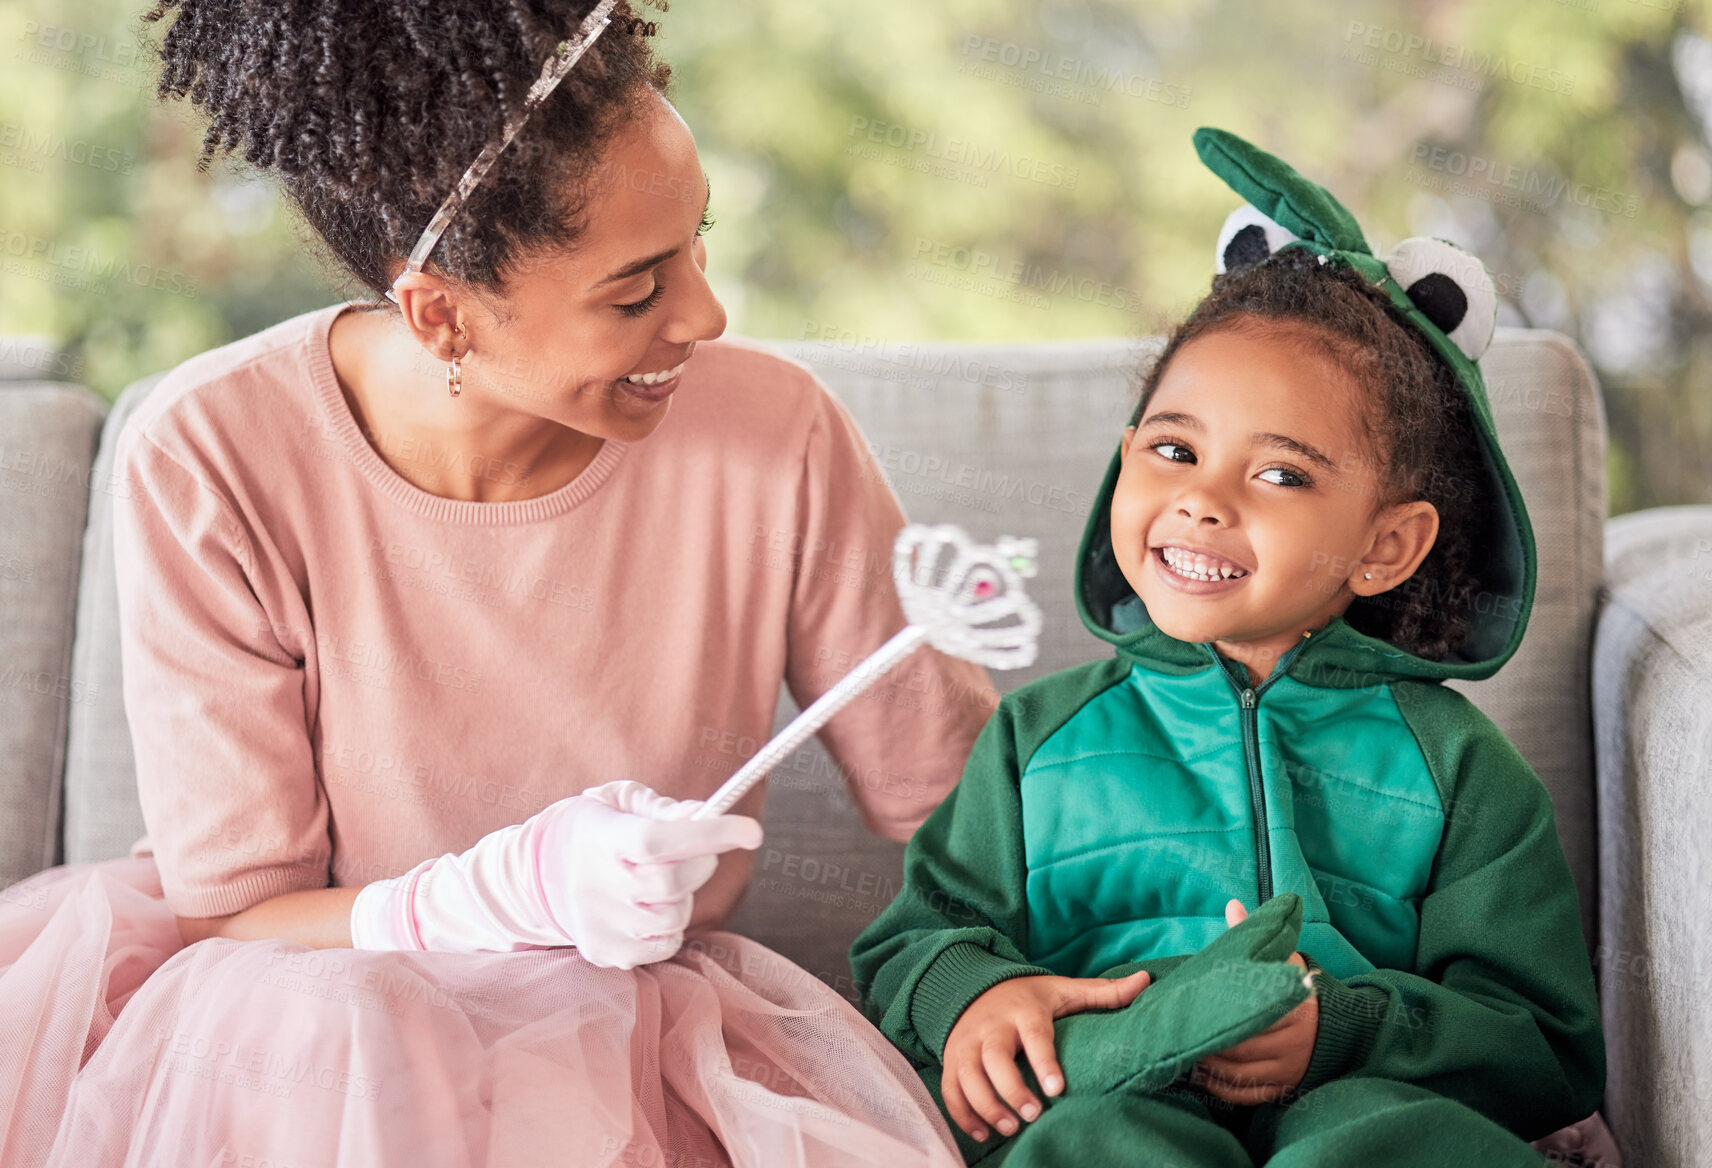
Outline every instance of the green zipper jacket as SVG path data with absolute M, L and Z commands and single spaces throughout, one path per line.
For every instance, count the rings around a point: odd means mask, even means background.
M 908 843 L 901 894 L 853 944 L 850 958 L 867 1015 L 919 1068 L 937 1066 L 953 1024 L 975 998 L 1005 978 L 1044 973 L 1086 977 L 1145 966 L 1159 979 L 1226 929 L 1222 906 L 1235 897 L 1251 908 L 1286 890 L 1303 899 L 1300 952 L 1319 973 L 1320 1029 L 1302 1091 L 1344 1075 L 1370 1075 L 1417 1083 L 1484 1113 L 1529 1140 L 1593 1113 L 1604 1091 L 1605 1055 L 1596 991 L 1572 881 L 1546 788 L 1499 729 L 1444 678 L 1490 676 L 1516 649 L 1532 602 L 1533 541 L 1525 510 L 1494 439 L 1485 465 L 1503 500 L 1467 647 L 1442 663 L 1408 654 L 1337 617 L 1293 646 L 1259 685 L 1208 643 L 1179 642 L 1154 626 L 1111 555 L 1109 507 L 1120 463 L 1114 454 L 1083 539 L 1076 572 L 1077 606 L 1088 629 L 1115 647 L 1115 658 L 1061 671 L 1007 694 L 977 740 L 960 783 Z

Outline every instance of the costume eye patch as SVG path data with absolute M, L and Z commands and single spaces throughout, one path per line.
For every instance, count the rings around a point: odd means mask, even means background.
M 1466 315 L 1468 304 L 1467 298 L 1455 281 L 1443 273 L 1432 272 L 1411 284 L 1406 290 L 1407 295 L 1435 325 L 1448 334 L 1454 331 L 1462 322 Z
M 1402 241 L 1385 261 L 1388 271 L 1419 310 L 1472 360 L 1478 360 L 1490 344 L 1496 320 L 1496 297 L 1493 283 L 1483 264 L 1476 257 L 1443 239 L 1416 237 Z
M 1300 238 L 1266 216 L 1251 204 L 1245 204 L 1227 217 L 1217 243 L 1216 270 L 1220 274 L 1262 262 L 1284 245 Z

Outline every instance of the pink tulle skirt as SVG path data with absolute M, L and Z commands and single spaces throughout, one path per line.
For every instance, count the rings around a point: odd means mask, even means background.
M 183 948 L 151 856 L 54 867 L 0 893 L 0 1168 L 116 1168 L 121 1165 L 256 1168 L 620 1165 L 630 1168 L 712 1168 L 724 1165 L 962 1165 L 947 1127 L 905 1059 L 843 999 L 803 969 L 755 942 L 724 932 L 697 933 L 673 960 L 631 971 L 595 968 L 570 949 L 487 955 L 314 950 L 293 942 L 211 939 Z

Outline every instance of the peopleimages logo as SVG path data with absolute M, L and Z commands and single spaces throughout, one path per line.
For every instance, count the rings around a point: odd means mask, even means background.
M 1631 218 L 1638 216 L 1639 198 L 1629 193 L 1557 176 L 1457 150 L 1417 143 L 1410 154 L 1413 166 L 1403 179 L 1413 185 L 1479 199 L 1492 203 L 1543 212 L 1561 200 L 1571 205 Z
M 946 457 L 870 440 L 869 445 L 877 470 L 885 473 L 889 482 L 897 489 L 904 489 L 909 479 L 923 479 L 968 492 L 993 504 L 990 510 L 996 510 L 998 500 L 1019 501 L 1072 515 L 1087 516 L 1094 498 L 1086 491 L 1059 486 L 1008 471 L 996 471 Z
M 109 282 L 115 279 L 143 288 L 183 295 L 196 295 L 197 279 L 179 272 L 144 263 L 132 263 L 110 257 L 100 257 L 89 248 L 74 246 L 0 227 L 0 262 L 6 262 L 6 271 L 12 271 L 12 263 L 39 263 L 71 273 Z M 15 274 L 31 274 L 26 268 Z
M 883 380 L 907 380 L 915 387 L 930 389 L 945 380 L 965 381 L 1009 393 L 1024 393 L 1029 385 L 1026 371 L 992 363 L 930 343 L 897 341 L 818 321 L 804 320 L 800 329 L 799 338 L 824 343 L 833 351 L 829 358 L 816 356 L 815 360 Z
M 1002 286 L 1013 285 L 1025 291 L 1042 293 L 1046 296 L 1069 295 L 1086 302 L 1128 313 L 1138 313 L 1141 307 L 1140 295 L 1124 286 L 1018 259 L 1007 259 L 979 248 L 959 245 L 918 236 L 907 275 L 924 278 L 920 270 L 927 264 L 977 278 L 985 277 Z
M 131 175 L 136 160 L 130 153 L 80 139 L 69 139 L 62 134 L 35 131 L 16 123 L 0 121 L 0 151 L 8 153 L 15 151 L 25 154 L 87 166 L 99 170 Z
M 23 39 L 44 48 L 53 49 L 63 53 L 89 57 L 94 61 L 116 66 L 128 66 L 137 62 L 139 57 L 139 44 L 114 40 L 72 28 L 26 20 L 22 24 Z
M 942 136 L 937 132 L 855 115 L 847 134 L 850 138 L 912 153 L 953 165 L 970 167 L 975 172 L 994 173 L 1068 190 L 1077 188 L 1079 169 L 1023 153 L 958 137 Z
M 1399 60 L 1399 64 L 1386 63 L 1386 68 L 1432 80 L 1455 84 L 1496 78 L 1567 96 L 1573 93 L 1576 75 L 1503 54 L 1434 40 L 1430 37 L 1357 21 L 1349 21 L 1345 35 L 1346 46 L 1341 56 L 1363 65 L 1379 64 L 1379 51 Z M 1428 65 L 1453 71 L 1453 75 L 1429 73 Z
M 1051 81 L 1065 83 L 1065 88 L 1045 90 L 1059 96 L 1073 96 L 1070 87 L 1081 87 L 1090 91 L 1091 104 L 1098 104 L 1100 92 L 1118 93 L 1133 98 L 1152 101 L 1178 108 L 1187 108 L 1191 93 L 1190 87 L 1169 82 L 1146 74 L 1020 44 L 972 34 L 964 38 L 961 53 L 965 60 L 958 71 L 993 78 L 994 72 L 981 66 L 1001 66 L 1021 73 L 1036 74 Z

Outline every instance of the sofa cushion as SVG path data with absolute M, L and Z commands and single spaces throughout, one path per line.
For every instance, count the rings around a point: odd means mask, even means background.
M 1712 1143 L 1712 1113 L 1705 1086 L 1712 1073 L 1712 1013 L 1706 1009 L 1706 989 L 1712 985 L 1712 949 L 1702 915 L 1712 902 L 1712 867 L 1706 841 L 1712 833 L 1712 795 L 1705 762 L 1712 749 L 1712 506 L 1654 508 L 1610 521 L 1607 540 L 1607 600 L 1599 616 L 1594 653 L 1601 885 L 1599 973 L 1608 1069 L 1605 1111 L 1630 1164 L 1702 1164 Z
M 0 383 L 0 614 L 0 803 L 0 888 L 59 861 L 59 808 L 68 712 L 87 703 L 95 695 L 72 668 L 72 629 L 91 465 L 107 406 L 98 396 L 79 386 L 36 382 Z M 110 798 L 124 798 L 123 775 L 103 785 Z
M 114 495 L 130 487 L 114 477 L 114 450 L 120 431 L 137 406 L 164 374 L 155 374 L 129 386 L 116 400 L 103 431 L 94 468 L 78 593 L 76 634 L 73 649 L 73 675 L 85 683 L 90 700 L 73 707 L 68 728 L 64 798 L 63 861 L 82 862 L 123 855 L 146 831 L 135 786 L 132 746 L 123 702 L 112 522 Z

